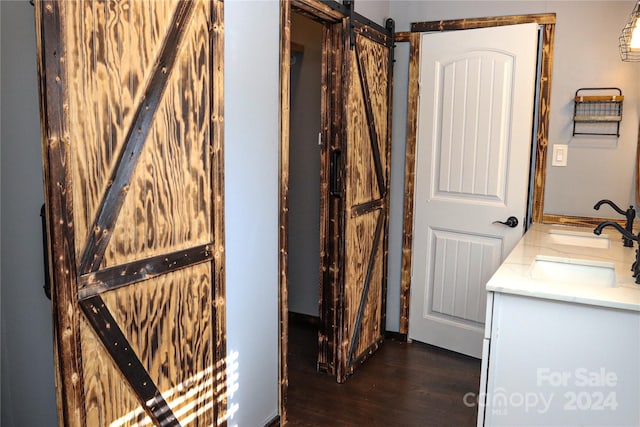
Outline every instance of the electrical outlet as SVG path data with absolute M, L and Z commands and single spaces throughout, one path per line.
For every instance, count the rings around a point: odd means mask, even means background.
M 563 166 L 561 167 L 567 166 L 568 145 L 564 144 L 553 144 L 552 162 L 552 166 Z

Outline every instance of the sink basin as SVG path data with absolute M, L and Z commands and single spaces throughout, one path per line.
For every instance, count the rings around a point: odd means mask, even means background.
M 533 279 L 571 284 L 590 286 L 609 287 L 616 287 L 615 265 L 611 263 L 576 259 L 570 259 L 544 256 L 538 255 L 531 266 L 530 275 Z
M 548 232 L 551 242 L 558 244 L 594 248 L 608 249 L 610 246 L 610 241 L 608 237 L 604 236 L 597 236 L 592 233 L 566 230 L 553 229 Z

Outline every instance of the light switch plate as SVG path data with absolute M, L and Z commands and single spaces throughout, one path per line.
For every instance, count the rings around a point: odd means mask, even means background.
M 553 144 L 552 162 L 552 166 L 567 166 L 568 145 L 564 144 Z

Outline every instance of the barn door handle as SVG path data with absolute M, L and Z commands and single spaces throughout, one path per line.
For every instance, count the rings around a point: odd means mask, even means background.
M 48 242 L 47 221 L 45 208 L 45 204 L 42 204 L 40 212 L 42 229 L 43 256 L 44 270 L 44 282 L 43 289 L 46 297 L 51 301 L 51 287 L 49 271 L 48 258 Z
M 331 173 L 330 181 L 331 179 L 330 186 L 330 192 L 331 196 L 340 196 L 340 191 L 338 183 L 338 169 L 339 159 L 342 152 L 338 149 L 332 151 L 331 156 L 331 168 L 330 175 Z
M 512 228 L 515 228 L 519 223 L 518 219 L 514 216 L 510 216 L 506 221 L 494 221 L 493 224 L 502 224 Z

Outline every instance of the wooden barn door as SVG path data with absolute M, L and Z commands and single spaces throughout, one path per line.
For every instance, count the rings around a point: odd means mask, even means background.
M 225 423 L 225 352 L 222 130 L 222 2 L 215 0 L 177 1 L 173 0 L 87 1 L 42 1 L 36 3 L 45 185 L 53 301 L 59 424 L 67 426 L 191 425 L 210 426 Z
M 327 323 L 335 319 L 335 333 L 320 334 L 320 367 L 336 374 L 338 382 L 344 382 L 364 360 L 377 349 L 383 340 L 385 330 L 388 210 L 389 204 L 389 170 L 391 131 L 391 102 L 393 29 L 375 28 L 369 24 L 345 18 L 340 32 L 333 32 L 341 35 L 341 53 L 329 69 L 343 70 L 341 84 L 336 86 L 334 107 L 337 117 L 334 121 L 333 131 L 335 146 L 330 157 L 332 168 L 331 197 L 334 208 L 330 215 L 330 224 L 335 224 L 333 252 L 335 272 L 332 276 L 333 302 L 327 302 L 325 291 L 321 308 L 322 324 L 326 331 L 332 327 Z M 323 347 L 323 341 L 330 341 Z

